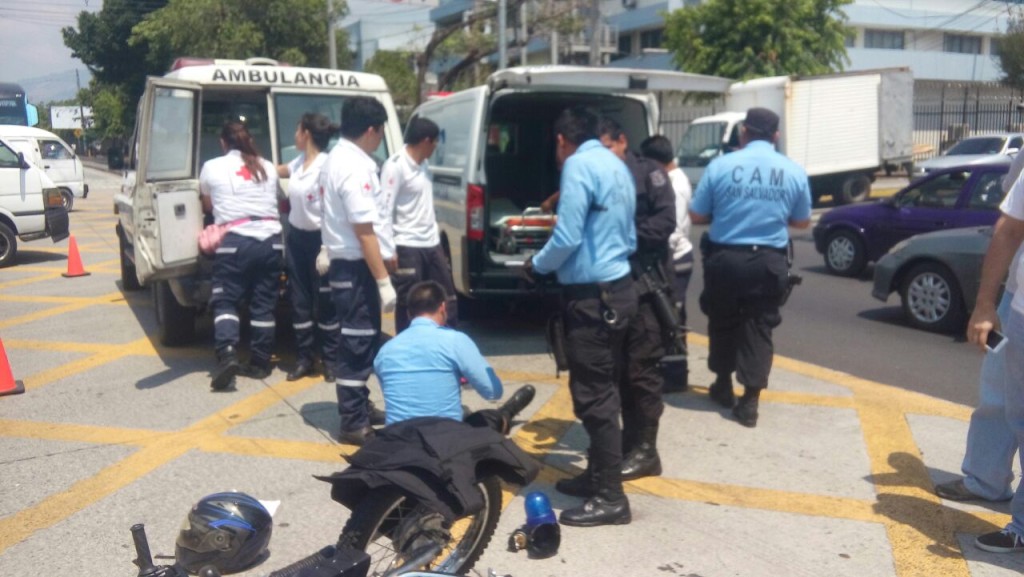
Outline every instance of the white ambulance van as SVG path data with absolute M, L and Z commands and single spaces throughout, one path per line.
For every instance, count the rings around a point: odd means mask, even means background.
M 0 129 L 0 137 L 24 154 L 26 158 L 35 165 L 41 167 L 61 191 L 63 203 L 69 213 L 72 209 L 76 198 L 87 198 L 89 189 L 86 183 L 83 163 L 79 157 L 66 142 L 54 133 L 39 128 L 13 125 L 2 125 Z
M 417 107 L 412 116 L 433 120 L 441 129 L 438 147 L 430 160 L 437 218 L 444 247 L 451 261 L 456 288 L 465 297 L 502 297 L 527 294 L 534 289 L 525 285 L 518 271 L 524 261 L 545 243 L 554 221 L 539 214 L 539 204 L 559 188 L 559 170 L 555 156 L 554 120 L 565 108 L 584 105 L 599 114 L 613 118 L 623 127 L 632 148 L 637 149 L 644 139 L 659 132 L 658 93 L 669 91 L 722 94 L 732 82 L 724 78 L 666 71 L 565 66 L 511 67 L 490 75 L 487 84 L 430 100 Z
M 56 243 L 69 236 L 69 221 L 67 212 L 63 205 L 60 191 L 44 171 L 30 162 L 22 152 L 0 137 L 0 268 L 14 263 L 18 248 L 18 240 L 28 241 L 49 237 Z
M 212 259 L 200 255 L 196 238 L 205 224 L 197 182 L 203 162 L 222 154 L 218 135 L 226 120 L 244 120 L 262 155 L 276 164 L 285 163 L 297 156 L 293 136 L 300 117 L 307 112 L 322 113 L 338 124 L 344 99 L 354 96 L 371 96 L 381 101 L 388 113 L 384 140 L 374 155 L 381 163 L 401 145 L 401 131 L 385 81 L 380 76 L 355 72 L 287 66 L 270 59 L 222 60 L 180 58 L 165 77 L 149 77 L 138 108 L 136 125 L 120 194 L 115 195 L 115 211 L 119 216 L 117 231 L 121 250 L 121 278 L 124 291 L 152 285 L 160 341 L 166 345 L 183 344 L 193 340 L 196 315 L 204 310 L 209 300 Z

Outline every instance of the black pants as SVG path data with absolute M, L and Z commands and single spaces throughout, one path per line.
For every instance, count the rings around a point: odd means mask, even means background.
M 409 290 L 417 282 L 431 280 L 439 283 L 445 290 L 448 297 L 447 304 L 448 319 L 446 325 L 456 329 L 458 322 L 458 314 L 457 299 L 450 265 L 440 244 L 433 247 L 420 247 L 396 246 L 396 253 L 398 262 L 396 271 L 390 276 L 397 295 L 395 315 L 396 334 L 408 327 L 411 321 L 408 317 L 407 304 Z
M 622 410 L 622 435 L 625 443 L 624 451 L 631 451 L 634 439 L 641 429 L 657 426 L 664 409 L 662 394 L 664 377 L 658 363 L 665 354 L 664 343 L 651 296 L 641 296 L 639 300 L 637 313 L 627 328 L 625 342 L 626 369 L 619 379 L 619 388 Z
M 280 235 L 274 235 L 263 241 L 229 232 L 215 252 L 213 267 L 211 305 L 214 318 L 214 331 L 215 347 L 219 351 L 229 346 L 237 347 L 240 331 L 238 308 L 242 301 L 248 297 L 249 304 L 251 335 L 250 357 L 254 363 L 268 364 L 273 350 L 275 331 L 274 309 L 277 299 L 282 261 L 282 245 Z
M 469 414 L 464 418 L 464 422 L 474 427 L 485 428 L 490 428 L 502 434 L 508 434 L 510 424 L 505 418 L 500 411 L 493 409 L 483 409 Z
M 342 431 L 354 431 L 369 426 L 367 381 L 372 370 L 373 361 L 379 346 L 381 323 L 381 305 L 377 284 L 364 260 L 351 261 L 335 259 L 330 262 L 329 279 L 332 297 L 340 324 L 340 349 L 335 370 L 337 398 Z
M 321 247 L 321 234 L 319 230 L 307 231 L 291 227 L 286 245 L 290 299 L 292 308 L 292 320 L 296 340 L 298 361 L 313 362 L 316 350 L 315 342 L 319 341 L 322 360 L 332 368 L 337 359 L 340 330 L 327 276 L 322 277 L 316 272 L 315 262 Z
M 773 357 L 772 330 L 781 323 L 779 302 L 787 281 L 788 267 L 785 254 L 780 251 L 762 248 L 758 250 L 723 248 L 714 248 L 706 258 L 704 265 L 704 289 L 700 298 L 701 309 L 707 315 L 710 346 L 708 364 L 710 370 L 719 375 L 728 375 L 735 371 L 739 382 L 745 386 L 760 389 L 767 388 Z
M 627 276 L 606 286 L 603 297 L 597 294 L 596 286 L 570 286 L 565 289 L 563 314 L 570 375 L 570 388 L 575 416 L 581 421 L 590 438 L 589 457 L 595 470 L 620 469 L 622 460 L 621 429 L 619 423 L 621 408 L 618 383 L 626 364 L 625 343 L 627 331 L 637 312 L 637 295 L 631 278 Z

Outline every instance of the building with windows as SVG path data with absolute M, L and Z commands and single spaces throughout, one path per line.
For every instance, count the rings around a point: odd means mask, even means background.
M 909 65 L 916 79 L 964 82 L 993 82 L 1001 77 L 993 38 L 1005 30 L 1011 11 L 1021 7 L 1020 0 L 854 0 L 845 10 L 854 33 L 847 39 L 848 71 Z M 602 0 L 602 12 L 605 20 L 619 31 L 618 52 L 615 65 L 673 68 L 670 55 L 656 51 L 663 46 L 664 12 L 699 4 L 703 0 Z

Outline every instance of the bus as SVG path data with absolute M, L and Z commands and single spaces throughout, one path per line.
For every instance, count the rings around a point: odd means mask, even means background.
M 12 83 L 0 83 L 0 124 L 9 125 L 34 126 L 38 125 L 38 111 L 35 106 L 27 102 L 25 91 L 20 85 Z

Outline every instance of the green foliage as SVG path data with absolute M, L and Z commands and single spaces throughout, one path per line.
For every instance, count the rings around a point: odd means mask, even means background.
M 152 48 L 143 41 L 129 46 L 132 29 L 148 14 L 164 6 L 168 0 L 148 0 L 144 2 L 133 0 L 105 0 L 101 11 L 93 13 L 82 11 L 77 18 L 78 27 L 66 27 L 61 31 L 65 45 L 72 50 L 73 56 L 81 60 L 92 72 L 93 78 L 85 101 L 86 105 L 91 105 L 94 95 L 106 92 L 114 95 L 121 100 L 118 107 L 105 107 L 102 112 L 93 111 L 97 129 L 105 132 L 112 130 L 128 131 L 124 128 L 134 126 L 135 103 L 143 92 L 145 77 L 151 74 L 160 74 L 167 68 L 163 65 L 155 66 L 148 59 Z
M 416 75 L 413 70 L 412 62 L 415 56 L 410 52 L 377 50 L 365 66 L 365 71 L 380 75 L 385 79 L 395 104 L 399 106 L 415 104 L 418 92 Z
M 709 74 L 738 79 L 791 74 L 822 74 L 841 70 L 848 61 L 844 40 L 850 29 L 845 23 L 847 18 L 842 8 L 853 0 L 708 0 L 698 6 L 682 8 L 666 15 L 666 45 L 673 53 L 677 65 L 686 72 Z
M 997 62 L 1003 73 L 1002 81 L 1006 84 L 1018 89 L 1024 89 L 1024 15 L 1019 11 L 1014 11 L 1009 17 L 1005 33 L 995 38 L 998 51 Z
M 199 57 L 244 59 L 256 56 L 265 56 L 288 62 L 294 65 L 320 67 L 327 64 L 326 0 L 170 0 L 165 7 L 150 14 L 136 26 L 130 40 L 131 45 L 145 43 L 152 47 L 149 57 L 151 64 L 167 66 L 169 57 L 185 55 Z M 336 3 L 344 7 L 344 2 L 340 0 Z

